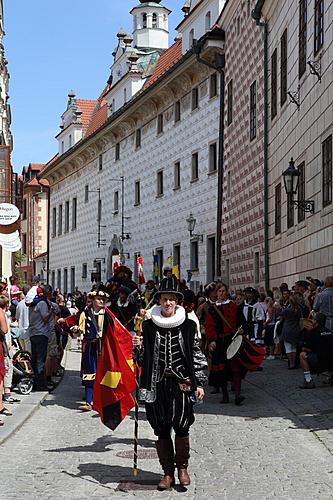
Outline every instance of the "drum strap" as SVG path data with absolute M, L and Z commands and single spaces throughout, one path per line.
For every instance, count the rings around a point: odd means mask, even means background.
M 222 312 L 218 309 L 216 305 L 213 306 L 215 310 L 220 317 L 227 326 L 228 326 L 232 333 L 235 333 L 235 328 L 231 326 L 231 325 L 227 319 L 225 317 Z

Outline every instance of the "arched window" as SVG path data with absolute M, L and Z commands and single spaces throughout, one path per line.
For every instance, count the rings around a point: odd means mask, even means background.
M 211 13 L 210 11 L 206 13 L 205 20 L 205 28 L 207 32 L 211 27 Z
M 191 29 L 189 33 L 189 47 L 192 47 L 193 46 L 194 36 L 194 29 Z
M 152 28 L 157 28 L 158 26 L 158 18 L 156 13 L 153 13 L 152 16 Z
M 142 28 L 147 28 L 147 15 L 148 14 L 144 13 L 142 15 Z

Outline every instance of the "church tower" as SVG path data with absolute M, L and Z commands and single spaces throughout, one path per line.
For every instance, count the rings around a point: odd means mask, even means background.
M 161 4 L 161 0 L 150 1 L 140 0 L 140 4 L 132 9 L 131 13 L 133 17 L 133 30 L 134 46 L 140 50 L 150 50 L 154 49 L 163 50 L 167 49 L 169 45 L 169 36 L 168 19 L 171 11 L 162 5 Z

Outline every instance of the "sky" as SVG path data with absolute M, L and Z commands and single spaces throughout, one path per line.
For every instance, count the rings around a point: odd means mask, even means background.
M 72 89 L 76 92 L 77 97 L 83 99 L 96 99 L 102 91 L 109 76 L 113 50 L 117 43 L 116 35 L 120 27 L 132 33 L 132 17 L 129 13 L 134 6 L 139 4 L 138 0 L 4 0 L 4 23 L 5 29 L 4 46 L 10 75 L 9 90 L 12 119 L 11 129 L 14 140 L 14 148 L 12 154 L 12 163 L 15 171 L 21 173 L 23 166 L 32 163 L 46 163 L 57 151 L 57 142 L 54 137 L 59 131 L 60 118 L 66 107 L 68 91 Z M 184 16 L 181 10 L 185 0 L 164 0 L 162 4 L 173 11 L 170 17 L 170 45 L 175 35 L 174 29 Z

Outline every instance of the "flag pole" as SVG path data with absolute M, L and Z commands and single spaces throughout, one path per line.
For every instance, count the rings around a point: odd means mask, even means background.
M 134 427 L 134 438 L 133 443 L 134 445 L 133 476 L 137 477 L 139 473 L 138 464 L 138 445 L 139 439 L 138 435 L 139 423 L 139 404 L 138 406 L 139 392 L 140 375 L 139 366 L 139 360 L 140 352 L 139 348 L 134 349 L 135 373 L 136 387 L 135 394 L 135 398 Z M 137 336 L 141 336 L 142 332 L 142 327 L 143 317 L 140 313 L 135 316 L 135 322 L 134 329 Z

